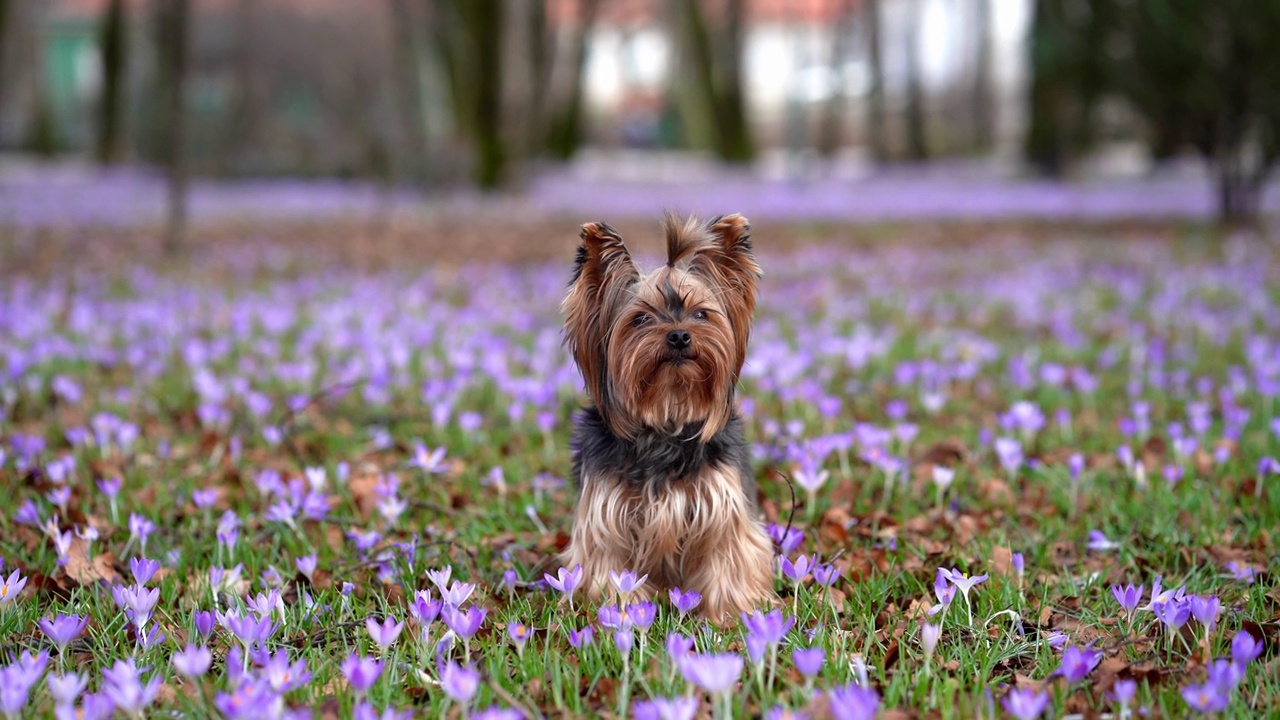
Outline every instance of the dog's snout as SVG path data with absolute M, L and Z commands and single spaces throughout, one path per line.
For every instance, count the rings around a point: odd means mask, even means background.
M 688 347 L 691 342 L 691 335 L 687 330 L 677 329 L 669 332 L 667 336 L 667 344 L 673 349 L 682 350 Z

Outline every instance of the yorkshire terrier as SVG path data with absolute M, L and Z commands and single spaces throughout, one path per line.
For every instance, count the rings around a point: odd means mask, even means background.
M 752 253 L 748 221 L 736 213 L 704 223 L 666 216 L 667 264 L 642 277 L 617 231 L 602 222 L 583 225 L 574 273 L 563 306 L 566 342 L 584 378 L 591 404 L 577 417 L 572 439 L 573 471 L 579 494 L 570 542 L 562 560 L 565 567 L 583 566 L 584 584 L 595 598 L 605 590 L 609 572 L 627 569 L 650 576 L 641 591 L 645 596 L 675 586 L 700 592 L 702 615 L 718 621 L 773 599 L 772 545 L 756 516 L 756 485 L 734 394 L 746 353 L 760 269 Z

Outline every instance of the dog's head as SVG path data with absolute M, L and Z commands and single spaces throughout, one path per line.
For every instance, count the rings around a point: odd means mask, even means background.
M 573 279 L 563 305 L 566 342 L 584 376 L 588 392 L 610 428 L 621 437 L 634 439 L 642 429 L 673 433 L 695 429 L 704 442 L 721 430 L 731 417 L 733 394 L 745 357 L 760 270 L 752 254 L 748 221 L 740 215 L 723 216 L 704 224 L 692 217 L 683 221 L 669 214 L 665 221 L 667 264 L 641 277 L 618 233 L 603 222 L 583 225 Z

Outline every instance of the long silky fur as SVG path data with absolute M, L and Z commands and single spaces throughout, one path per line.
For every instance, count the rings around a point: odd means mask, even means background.
M 702 593 L 701 613 L 717 621 L 772 599 L 772 546 L 756 518 L 755 485 L 741 424 L 734 407 L 734 389 L 743 365 L 760 270 L 752 255 L 748 221 L 736 214 L 705 222 L 668 215 L 664 223 L 668 254 L 667 265 L 641 277 L 618 233 L 604 223 L 585 224 L 573 277 L 563 305 L 566 342 L 582 372 L 592 405 L 577 416 L 573 438 L 574 476 L 580 493 L 569 546 L 560 561 L 568 568 L 581 563 L 590 595 L 606 594 L 608 572 L 626 569 L 651 575 L 642 595 L 676 585 Z M 668 349 L 666 336 L 673 329 L 689 330 L 692 340 L 685 351 Z

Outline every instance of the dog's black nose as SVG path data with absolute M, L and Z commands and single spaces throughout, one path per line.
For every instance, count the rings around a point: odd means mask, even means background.
M 690 333 L 686 330 L 671 330 L 667 336 L 667 342 L 670 347 L 677 350 L 681 350 L 686 348 L 690 345 L 691 339 Z

